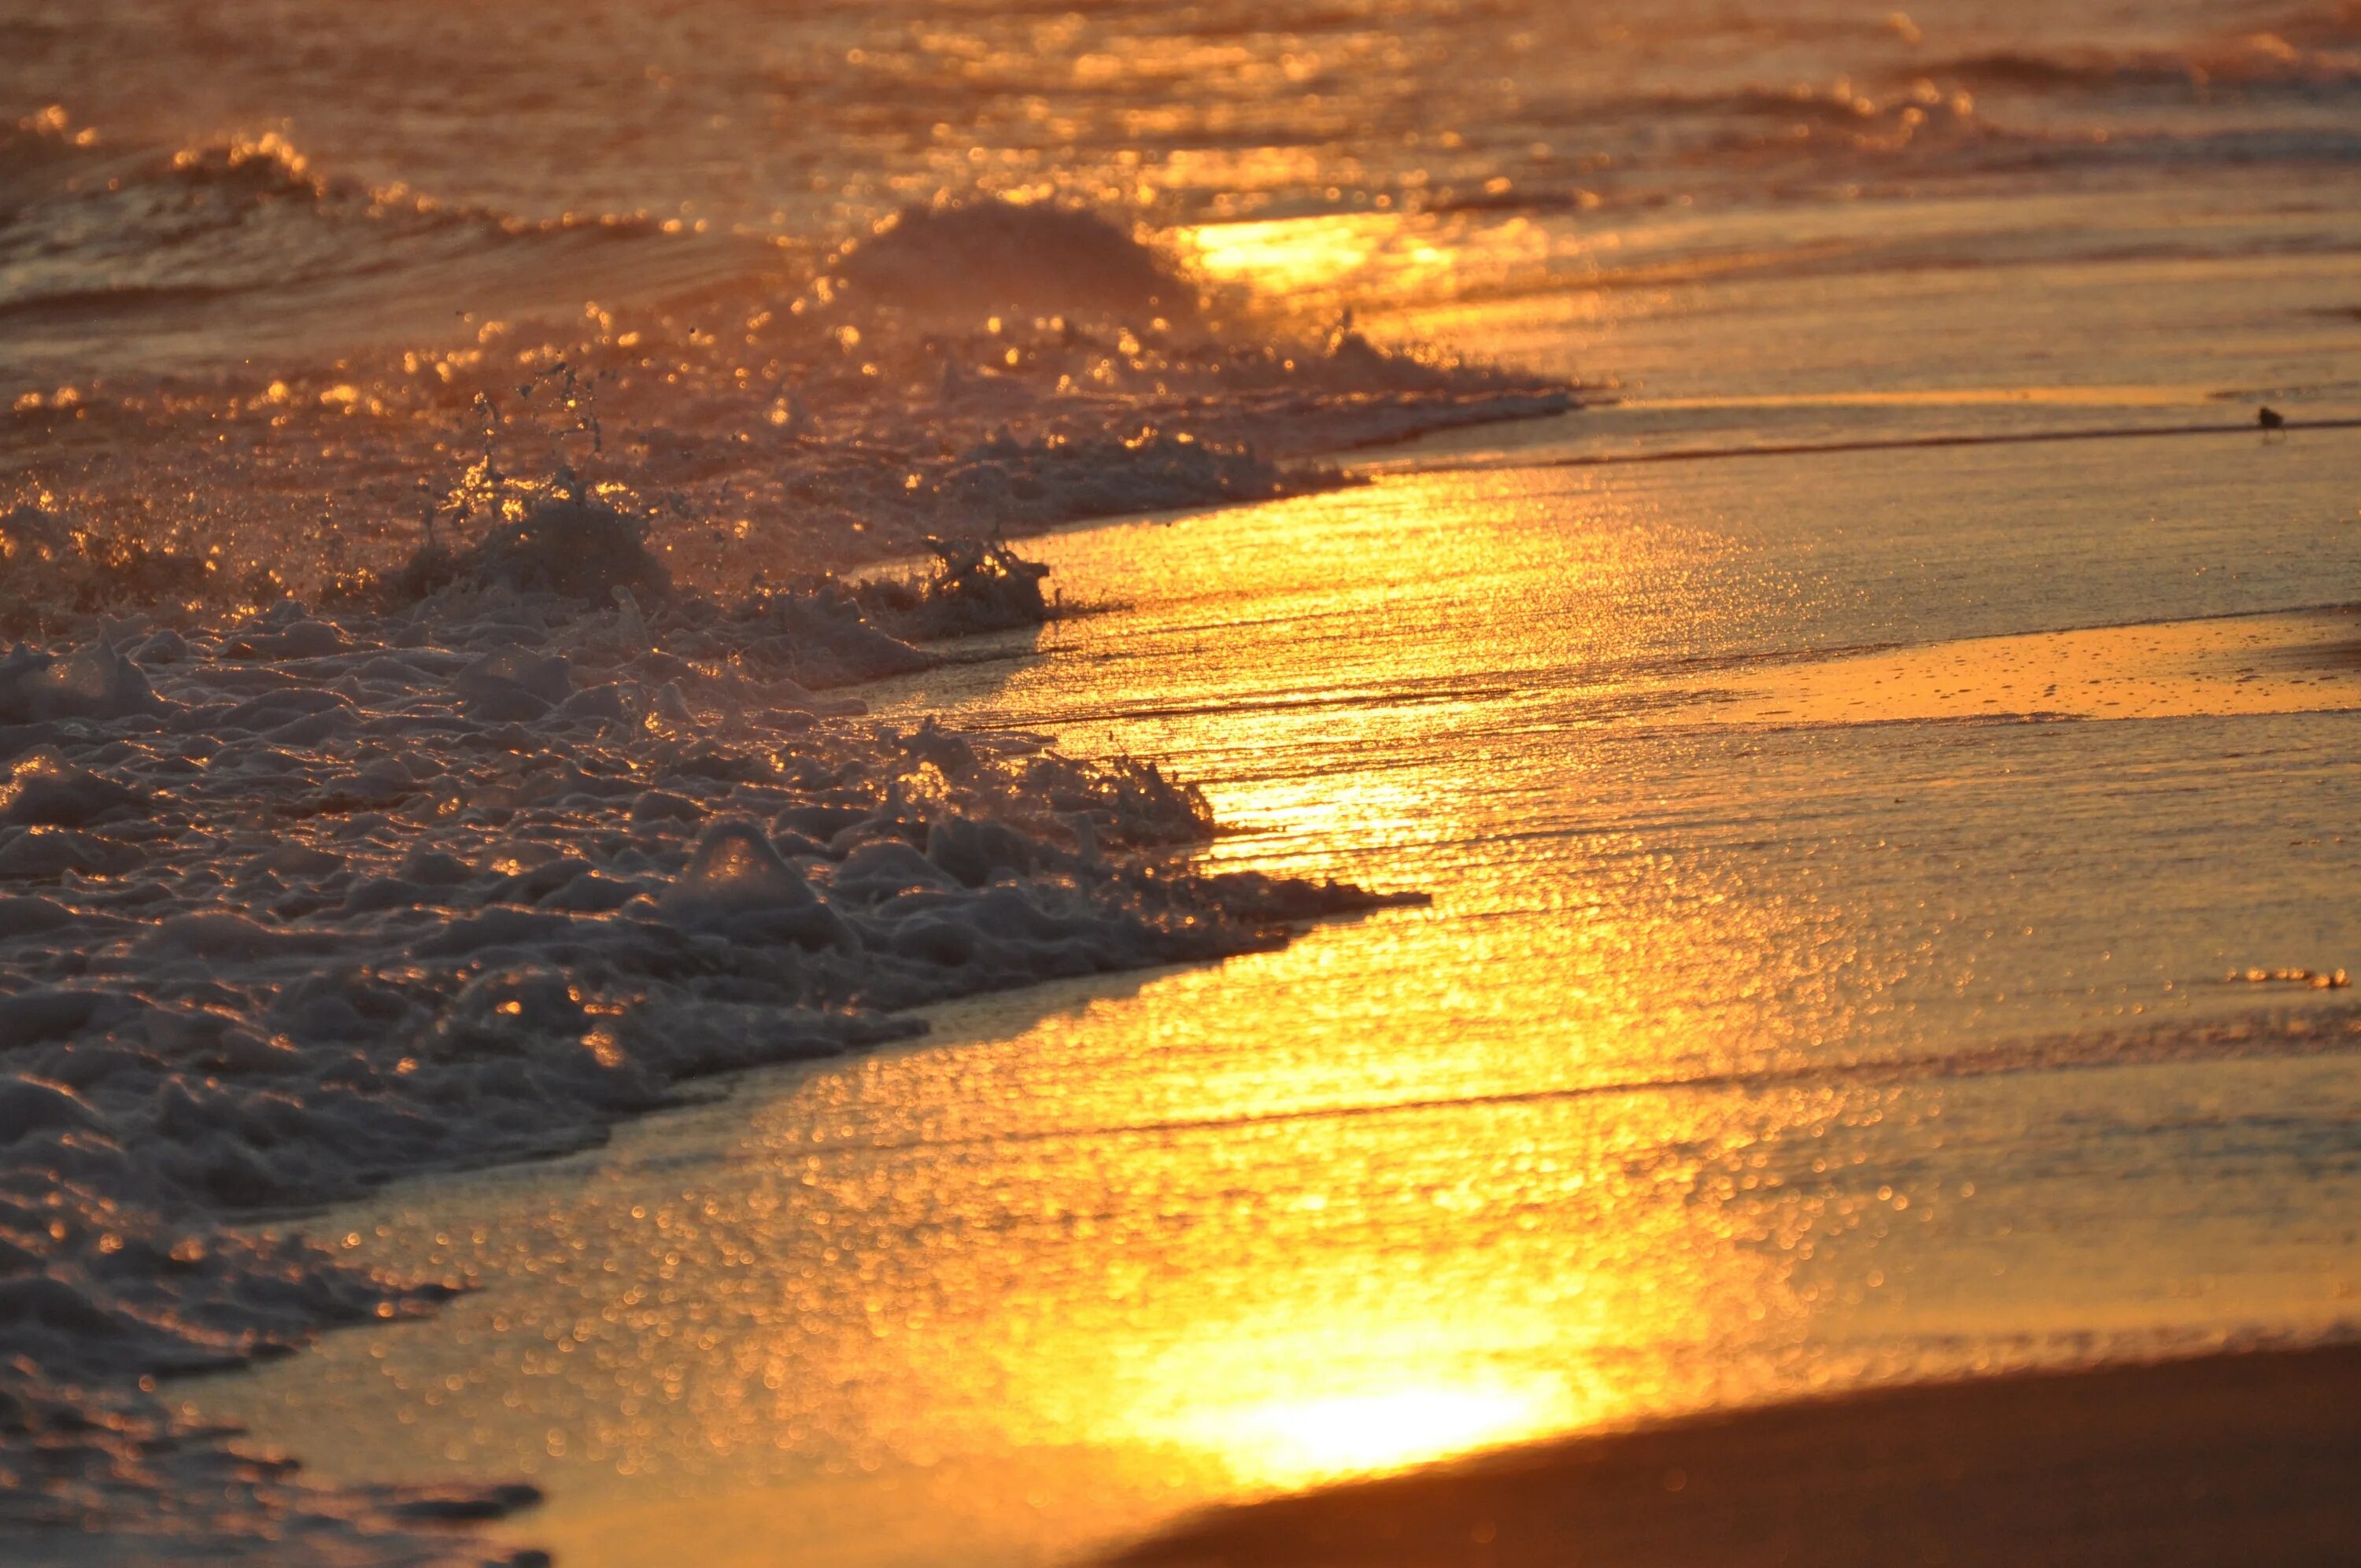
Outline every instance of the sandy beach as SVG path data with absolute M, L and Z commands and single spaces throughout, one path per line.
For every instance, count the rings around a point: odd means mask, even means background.
M 1263 1564 L 1416 1568 L 1444 1564 L 1596 1564 L 1634 1568 L 1865 1568 L 1899 1563 L 2050 1566 L 2349 1563 L 2361 1550 L 2352 1490 L 2361 1476 L 2361 1349 L 2229 1354 L 2161 1365 L 1929 1386 L 1695 1419 L 1641 1431 L 1535 1446 L 1466 1464 L 1210 1516 L 1109 1559 L 1128 1568 L 1249 1568 Z

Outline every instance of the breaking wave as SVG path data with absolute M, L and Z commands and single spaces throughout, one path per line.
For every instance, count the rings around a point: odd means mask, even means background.
M 214 293 L 280 286 L 333 272 L 395 270 L 433 254 L 507 245 L 536 236 L 592 234 L 626 241 L 657 235 L 660 226 L 643 218 L 603 216 L 531 223 L 479 209 L 453 208 L 398 187 L 385 191 L 321 175 L 291 143 L 278 134 L 168 150 L 114 145 L 53 109 L 0 132 L 0 206 L 10 221 L 0 228 L 0 308 L 20 310 L 42 303 L 153 291 Z
M 552 309 L 591 291 L 648 295 L 741 272 L 762 257 L 758 246 L 689 246 L 645 217 L 604 215 L 530 222 L 482 209 L 447 206 L 401 187 L 379 189 L 319 173 L 299 149 L 279 134 L 170 149 L 114 143 L 52 109 L 0 132 L 0 315 L 13 334 L 16 372 L 37 365 L 77 375 L 211 367 L 249 355 L 257 344 L 329 357 L 354 345 L 356 317 L 369 323 L 362 334 L 427 332 L 448 324 L 454 299 Z
M 1138 234 L 1087 208 L 968 198 L 907 207 L 880 224 L 873 237 L 850 243 L 833 259 L 828 270 L 846 299 L 971 322 L 998 312 L 1121 317 L 1137 322 L 1193 322 L 1200 313 L 1199 288 Z
M 1996 50 L 1933 62 L 1926 69 L 1928 76 L 1976 87 L 2040 93 L 2143 93 L 2169 94 L 2179 99 L 2213 91 L 2289 93 L 2310 97 L 2361 88 L 2361 52 L 2300 48 L 2277 34 L 2258 34 L 2192 49 L 2121 52 L 2100 49 L 2047 52 Z
M 1268 499 L 1341 482 L 1318 454 L 1415 431 L 1570 408 L 1565 383 L 1394 348 L 1278 310 L 1218 309 L 1154 236 L 1087 207 L 969 197 L 909 207 L 808 265 L 774 245 L 620 220 L 526 224 L 324 177 L 277 139 L 167 156 L 118 151 L 52 114 L 15 132 L 0 188 L 16 216 L 0 230 L 0 308 L 15 333 L 0 436 L 27 454 L 0 498 L 0 631 L 114 607 L 201 613 L 354 590 L 399 574 L 424 541 L 476 548 L 545 499 L 544 476 L 566 470 L 636 519 L 668 573 L 704 590 L 733 592 L 925 549 L 929 537 L 984 537 L 1101 516 Z M 104 465 L 77 459 L 93 442 L 110 449 Z

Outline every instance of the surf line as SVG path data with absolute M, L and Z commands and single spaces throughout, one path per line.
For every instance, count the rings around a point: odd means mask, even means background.
M 2187 424 L 2171 426 L 2111 426 L 2012 433 L 1914 436 L 1738 446 L 1675 448 L 1660 451 L 1577 455 L 1544 459 L 1518 466 L 1569 468 L 1739 458 L 2176 437 L 2244 434 L 2274 436 L 2305 431 L 2323 432 L 2361 430 L 2361 418 L 2305 421 L 2290 420 L 2267 430 L 2254 422 Z

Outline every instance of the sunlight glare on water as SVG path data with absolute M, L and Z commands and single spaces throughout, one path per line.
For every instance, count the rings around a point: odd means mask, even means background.
M 1283 1482 L 1308 1482 L 1340 1474 L 1381 1472 L 1459 1450 L 1496 1444 L 1565 1426 L 1565 1411 L 1535 1390 L 1446 1387 L 1309 1399 L 1204 1412 L 1191 1423 L 1200 1445 L 1243 1458 L 1247 1473 Z M 1401 1349 L 1413 1355 L 1422 1348 L 1413 1342 Z
M 290 1223 L 357 1265 L 474 1287 L 408 1320 L 158 1395 L 343 1482 L 534 1480 L 549 1500 L 499 1538 L 569 1563 L 991 1568 L 1068 1561 L 1203 1508 L 1559 1434 L 1889 1382 L 2352 1335 L 2361 1325 L 2361 1017 L 2341 979 L 2361 964 L 2361 639 L 2352 635 L 2361 11 L 2341 0 L 1114 0 L 1061 8 L 973 0 L 510 0 L 498 7 L 273 0 L 15 0 L 0 21 L 0 394 L 7 580 L 27 629 L 143 649 L 173 707 L 116 719 L 195 808 L 91 805 L 126 858 L 179 868 L 85 877 L 52 822 L 0 825 L 87 934 L 52 938 L 50 897 L 3 900 L 21 985 L 122 992 L 82 1023 L 81 1067 L 14 1091 L 53 1120 L 46 1201 L 135 1166 L 231 1234 L 324 1190 L 376 1197 Z M 596 988 L 610 950 L 702 985 L 694 1028 L 656 1009 L 578 1036 L 607 1067 L 774 1059 L 774 1001 L 748 1002 L 712 943 L 836 1004 L 952 994 L 1185 948 L 1033 943 L 1025 967 L 902 952 L 869 970 L 682 922 L 706 894 L 843 901 L 846 839 L 692 861 L 687 839 L 755 809 L 769 831 L 941 773 L 904 739 L 919 724 L 1051 735 L 1071 757 L 1141 757 L 1202 788 L 1224 830 L 1195 868 L 1331 879 L 1429 895 L 1204 968 L 1100 975 L 939 1007 L 913 1047 L 744 1076 L 561 1160 L 451 1172 L 597 1134 L 642 1097 L 570 1110 L 468 1010 L 528 964 Z M 885 730 L 857 749 L 716 630 L 789 581 L 1005 528 L 1079 612 L 859 692 Z M 469 634 L 399 584 L 442 518 L 531 520 L 500 470 L 579 478 L 647 516 L 651 595 L 582 612 L 461 588 Z M 216 1302 L 173 1251 L 104 1228 L 88 1259 L 159 1288 L 59 1307 L 128 1383 L 161 1300 L 187 1312 L 208 1359 L 326 1321 L 266 1254 Z M 614 675 L 454 729 L 479 651 L 572 648 L 584 674 Z M 409 607 L 357 641 L 245 627 L 379 588 Z M 159 1484 L 157 1526 L 277 1543 L 277 1519 L 218 1507 L 202 1443 L 203 1507 Z M 283 1040 L 320 1087 L 319 1168 L 281 1157 Z M 404 1100 L 413 1029 L 490 1091 Z M 60 1381 L 93 1476 L 127 1471 L 133 1440 Z M 284 883 L 278 854 L 334 834 L 333 870 Z M 169 935 L 177 1022 L 139 1011 Z M 376 731 L 345 710 L 413 657 Z M 8 731 L 120 754 L 76 718 Z M 1279 494 L 1294 499 L 1106 523 L 1115 513 Z M 82 1124 L 84 1079 L 124 1130 L 109 1147 Z M 235 997 L 252 1048 L 215 1071 Z M 917 932 L 877 915 L 863 960 Z M 802 722 L 732 754 L 751 717 Z
M 629 1563 L 654 1528 L 715 1563 L 769 1562 L 784 1531 L 816 1563 L 1048 1562 L 1213 1501 L 1408 1465 L 1538 1435 L 1874 1381 L 2323 1332 L 2349 1319 L 2360 1089 L 2336 992 L 2226 986 L 2226 971 L 2334 959 L 2354 794 L 2341 685 L 2288 710 L 2120 724 L 1803 724 L 1717 712 L 1910 624 L 1937 638 L 2290 603 L 2334 527 L 2334 449 L 2126 455 L 2116 504 L 2087 504 L 2088 458 L 1935 453 L 1873 473 L 1795 460 L 1695 474 L 1531 471 L 1428 476 L 1281 506 L 1078 532 L 1043 543 L 1071 592 L 1125 605 L 1059 628 L 1047 658 L 961 665 L 909 680 L 894 700 L 1174 760 L 1236 828 L 1216 861 L 1429 890 L 1435 905 L 1315 929 L 1284 950 L 1141 979 L 1089 981 L 944 1009 L 928 1045 L 744 1085 L 735 1098 L 627 1129 L 598 1157 L 397 1194 L 347 1223 L 366 1258 L 485 1281 L 430 1324 L 390 1326 L 197 1398 L 343 1474 L 533 1473 L 553 1500 L 515 1530 L 577 1563 Z M 2312 522 L 2259 549 L 2232 506 L 2262 462 Z M 2168 494 L 2202 521 L 2125 553 L 2122 529 Z M 1940 533 L 1850 526 L 1941 495 Z M 2133 921 L 2111 888 L 2158 890 Z

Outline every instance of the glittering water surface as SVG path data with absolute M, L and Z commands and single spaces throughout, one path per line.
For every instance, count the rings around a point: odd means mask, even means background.
M 763 272 L 946 191 L 1082 200 L 1138 214 L 1217 279 L 1270 286 L 1294 302 L 1338 305 L 1804 267 L 1856 274 L 1863 254 L 1937 268 L 2103 253 L 2171 260 L 2236 257 L 2246 236 L 2218 220 L 2285 176 L 2329 214 L 2351 211 L 2319 187 L 2353 166 L 2361 22 L 2341 0 L 2116 5 L 2105 0 L 1937 0 L 1902 11 L 1819 0 L 1768 5 L 1692 0 L 1567 6 L 1502 0 L 1127 0 L 1071 9 L 976 1 L 522 0 L 491 10 L 444 0 L 390 8 L 292 0 L 9 0 L 0 27 L 0 181 L 14 225 L 0 242 L 0 298 L 23 342 L 0 380 L 11 395 L 160 363 L 222 366 L 377 346 L 438 349 L 456 313 L 481 322 L 647 300 Z M 2135 226 L 2080 210 L 2130 189 L 2176 197 Z M 1970 225 L 1946 225 L 1929 195 L 1988 203 Z
M 2349 436 L 2150 442 L 2062 461 L 2037 448 L 1417 475 L 1307 501 L 1069 534 L 1044 545 L 1071 591 L 1122 606 L 1059 628 L 1049 651 L 928 676 L 909 702 L 1170 759 L 1213 791 L 1233 862 L 1430 889 L 1435 905 L 1316 930 L 1282 954 L 951 1009 L 923 1047 L 784 1080 L 629 1131 L 598 1157 L 418 1190 L 335 1223 L 362 1255 L 481 1280 L 437 1321 L 358 1334 L 199 1401 L 344 1472 L 533 1472 L 554 1500 L 517 1529 L 585 1563 L 696 1555 L 739 1562 L 1035 1562 L 1069 1553 L 1201 1504 L 1575 1428 L 1872 1380 L 2334 1332 L 2353 1321 L 2361 1072 L 2345 993 L 2226 974 L 2333 966 L 2352 955 L 2354 686 L 2297 671 L 2285 713 L 2117 722 L 1783 723 L 1716 695 L 1898 640 L 1938 662 L 1947 638 L 2317 603 L 2319 562 L 2340 546 Z
M 284 131 L 344 173 L 529 217 L 627 213 L 790 235 L 948 185 L 1053 188 L 1204 216 L 1269 219 L 1322 209 L 1514 211 L 1536 203 L 1790 195 L 1967 169 L 2351 156 L 2355 21 L 2338 0 L 2177 0 L 2129 8 L 2103 0 L 1932 0 L 1902 11 L 1817 0 L 1772 5 L 1675 0 L 1564 7 L 1499 0 L 1203 0 L 1182 6 L 1135 0 L 1066 8 L 979 0 L 520 0 L 493 11 L 451 0 L 393 8 L 324 6 L 315 0 L 15 0 L 1 13 L 14 57 L 0 83 L 44 82 L 86 121 L 173 136 Z
M 309 1227 L 357 1260 L 479 1285 L 429 1319 L 340 1334 L 267 1369 L 167 1391 L 340 1479 L 533 1476 L 549 1506 L 502 1528 L 575 1563 L 1029 1564 L 1081 1555 L 1198 1507 L 1563 1431 L 1874 1381 L 2349 1332 L 2361 1271 L 2361 1014 L 2322 980 L 2355 962 L 2361 680 L 2352 649 L 2353 430 L 2248 430 L 2265 402 L 2310 425 L 2361 415 L 2356 12 L 2331 3 L 1554 5 L 1453 0 L 1037 5 L 600 0 L 358 6 L 294 0 L 0 0 L 0 468 L 14 505 L 323 571 L 365 543 L 401 544 L 483 437 L 471 393 L 577 364 L 604 377 L 596 478 L 664 507 L 667 557 L 732 587 L 1002 515 L 934 480 L 1002 426 L 1126 474 L 1136 428 L 1314 446 L 1433 422 L 1368 344 L 1422 340 L 1587 384 L 1593 407 L 1356 455 L 1373 484 L 1275 504 L 1068 532 L 1037 544 L 1083 617 L 873 695 L 899 718 L 1055 732 L 1072 751 L 1146 755 L 1204 784 L 1231 835 L 1212 861 L 1431 893 L 1433 905 L 1316 928 L 1284 951 L 948 1007 L 917 1047 L 745 1080 L 569 1160 L 419 1183 Z M 824 316 L 815 260 L 905 203 L 977 193 L 1089 202 L 1140 227 L 1068 255 L 1073 227 L 1020 223 L 904 257 L 918 301 L 1007 256 L 1041 319 Z M 1159 325 L 1078 336 L 1056 299 L 1152 255 L 1271 356 L 1191 368 Z

